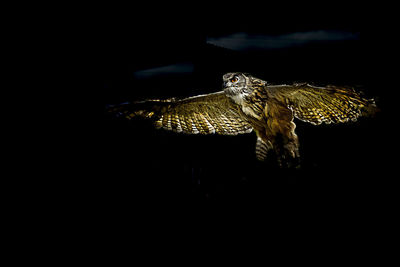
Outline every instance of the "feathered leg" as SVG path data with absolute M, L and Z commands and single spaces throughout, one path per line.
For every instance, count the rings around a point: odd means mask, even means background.
M 300 155 L 299 154 L 299 145 L 298 138 L 295 132 L 296 126 L 293 121 L 293 115 L 291 110 L 287 108 L 280 105 L 271 105 L 266 109 L 267 121 L 266 136 L 268 140 L 270 140 L 277 156 L 278 161 L 281 166 L 294 167 L 298 167 Z
M 265 161 L 267 157 L 268 153 L 272 148 L 272 145 L 270 141 L 264 141 L 261 137 L 257 137 L 256 148 L 256 156 L 257 160 L 261 161 Z

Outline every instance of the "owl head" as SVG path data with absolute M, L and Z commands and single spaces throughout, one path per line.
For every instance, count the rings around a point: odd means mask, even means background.
M 226 95 L 231 98 L 236 102 L 239 104 L 239 103 L 243 97 L 249 94 L 253 91 L 253 87 L 251 85 L 253 77 L 247 74 L 246 74 L 239 72 L 231 72 L 233 73 L 228 73 L 224 75 L 223 76 L 223 89 Z

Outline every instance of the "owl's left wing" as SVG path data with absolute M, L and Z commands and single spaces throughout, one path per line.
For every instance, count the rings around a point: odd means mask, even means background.
M 268 94 L 276 100 L 285 105 L 293 111 L 293 115 L 299 119 L 313 124 L 346 122 L 350 120 L 354 121 L 360 116 L 366 114 L 371 114 L 377 111 L 375 104 L 373 99 L 367 99 L 361 96 L 362 95 L 351 88 L 334 86 L 318 87 L 307 84 L 296 84 L 292 85 L 283 85 L 267 86 Z
M 173 98 L 164 100 L 151 100 L 109 107 L 107 111 L 128 119 L 139 117 L 152 120 L 157 128 L 162 128 L 168 130 L 190 134 L 211 134 L 215 133 L 223 135 L 234 135 L 252 132 L 252 127 L 246 119 L 240 113 L 237 105 L 230 100 L 222 91 L 219 92 L 187 98 L 179 100 Z

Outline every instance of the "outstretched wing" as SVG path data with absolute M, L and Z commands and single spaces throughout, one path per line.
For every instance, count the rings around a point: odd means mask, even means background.
M 215 133 L 225 135 L 234 135 L 252 132 L 252 127 L 246 119 L 240 115 L 237 105 L 230 100 L 222 91 L 219 92 L 177 100 L 173 98 L 164 100 L 151 100 L 121 105 L 113 107 L 109 107 L 108 111 L 129 119 L 136 117 L 141 117 L 153 120 L 157 128 L 192 134 L 211 134 Z
M 354 121 L 363 114 L 373 112 L 376 107 L 373 99 L 364 99 L 361 95 L 350 88 L 332 86 L 322 87 L 318 87 L 307 84 L 295 84 L 293 85 L 282 85 L 268 86 L 268 91 L 270 96 L 275 98 L 289 107 L 293 111 L 293 115 L 299 119 L 313 124 L 346 122 L 350 120 Z

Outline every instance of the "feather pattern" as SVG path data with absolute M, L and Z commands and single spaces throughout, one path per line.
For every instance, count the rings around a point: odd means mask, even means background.
M 182 132 L 188 134 L 211 134 L 234 135 L 248 133 L 252 131 L 252 127 L 248 121 L 241 113 L 238 106 L 222 92 L 219 92 L 178 100 L 174 98 L 163 100 L 151 100 L 122 105 L 109 108 L 110 112 L 121 115 L 127 119 L 131 119 L 137 117 L 141 117 L 149 119 L 153 119 L 156 127 L 177 132 Z
M 368 106 L 375 106 L 374 101 L 363 98 L 361 95 L 350 88 L 332 86 L 322 87 L 318 87 L 307 84 L 296 84 L 292 85 L 269 86 L 267 90 L 271 97 L 277 99 L 286 104 L 288 108 L 292 110 L 295 117 L 303 121 L 317 125 L 323 123 L 337 123 L 346 122 L 350 120 L 355 121 L 358 117 L 362 115 L 363 109 Z

